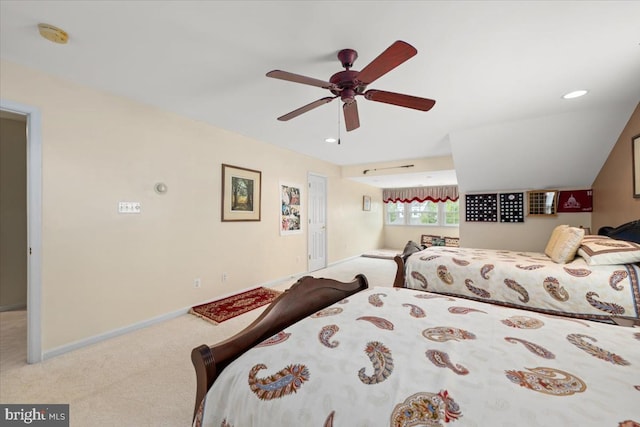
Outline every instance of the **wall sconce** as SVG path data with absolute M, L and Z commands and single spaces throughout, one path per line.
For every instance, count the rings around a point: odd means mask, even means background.
M 168 188 L 165 183 L 160 182 L 155 184 L 154 189 L 156 193 L 161 195 L 166 194 L 167 190 L 168 192 Z

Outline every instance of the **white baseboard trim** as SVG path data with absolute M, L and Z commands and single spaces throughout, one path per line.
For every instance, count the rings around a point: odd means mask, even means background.
M 188 313 L 188 312 L 191 307 L 188 307 L 143 321 L 121 328 L 63 345 L 47 351 L 43 352 L 43 360 L 49 359 L 63 354 L 72 351 L 132 332 L 136 330 L 140 329 L 178 317 Z
M 11 304 L 13 305 L 8 305 L 0 306 L 0 312 L 8 311 L 21 310 L 28 308 L 26 304 Z
M 46 360 L 69 352 L 113 338 L 159 323 L 187 314 L 191 308 L 191 306 L 130 325 L 84 339 L 60 346 L 50 350 L 44 351 L 42 360 Z M 218 296 L 215 300 L 208 300 L 201 303 L 202 304 L 220 299 L 257 288 L 261 286 L 267 287 L 276 285 L 286 281 L 297 280 L 302 277 L 308 275 L 312 275 L 313 272 L 302 272 L 263 283 L 259 285 L 248 287 L 246 289 L 232 292 L 225 295 Z M 331 263 L 327 266 L 333 266 L 354 259 L 359 258 L 359 255 L 348 258 Z

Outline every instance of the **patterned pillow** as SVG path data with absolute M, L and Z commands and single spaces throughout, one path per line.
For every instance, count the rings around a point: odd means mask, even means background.
M 573 260 L 580 246 L 584 236 L 585 230 L 581 228 L 573 227 L 567 227 L 560 230 L 558 237 L 549 256 L 553 261 L 559 264 L 564 264 Z
M 421 234 L 421 243 L 422 245 L 427 247 L 434 246 L 433 240 L 438 238 L 439 240 L 440 236 L 423 234 L 422 236 Z
M 640 262 L 640 244 L 626 241 L 613 239 L 602 236 L 597 236 L 599 238 L 592 238 L 596 236 L 589 236 L 591 238 L 583 239 L 577 254 L 584 258 L 588 265 L 604 265 L 627 264 Z
M 455 237 L 445 237 L 445 246 L 450 247 L 459 247 L 459 238 Z
M 445 238 L 441 237 L 434 237 L 432 240 L 432 246 L 445 246 Z
M 569 227 L 569 225 L 557 225 L 559 226 L 555 227 L 552 233 L 544 251 L 544 252 L 547 256 L 551 257 L 551 255 L 558 239 L 563 230 Z

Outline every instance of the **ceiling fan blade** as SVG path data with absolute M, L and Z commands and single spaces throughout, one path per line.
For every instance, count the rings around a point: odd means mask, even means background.
M 367 85 L 371 83 L 417 54 L 417 51 L 414 47 L 407 43 L 399 40 L 395 42 L 377 57 L 363 69 L 358 74 L 357 79 L 360 83 Z
M 278 118 L 277 120 L 282 121 L 287 121 L 300 115 L 311 110 L 329 102 L 336 98 L 337 96 L 333 97 L 328 97 L 322 98 L 306 105 L 295 110 Z
M 360 127 L 357 103 L 354 99 L 350 102 L 343 104 L 343 109 L 345 121 L 346 130 L 351 131 L 356 129 Z
M 380 102 L 423 111 L 428 111 L 435 105 L 436 101 L 431 99 L 423 98 L 407 95 L 397 93 L 378 90 L 369 90 L 364 93 L 365 98 L 373 101 Z
M 338 88 L 335 84 L 321 80 L 280 70 L 274 70 L 267 73 L 266 76 L 287 81 L 309 85 L 323 88 L 333 90 L 337 90 Z

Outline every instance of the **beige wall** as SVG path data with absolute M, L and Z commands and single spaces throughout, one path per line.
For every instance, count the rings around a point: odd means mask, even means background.
M 8 309 L 26 306 L 27 300 L 27 213 L 26 190 L 26 122 L 4 118 L 0 118 L 0 309 Z
M 328 222 L 331 232 L 328 237 L 328 243 L 329 253 L 337 254 L 336 259 L 344 259 L 373 248 L 382 248 L 383 242 L 382 189 L 358 183 L 345 179 L 336 178 L 330 181 L 328 192 L 332 195 L 328 204 Z M 363 211 L 363 195 L 371 195 L 371 211 Z M 359 236 L 361 243 L 354 242 L 350 236 Z
M 555 216 L 544 217 L 532 216 L 525 216 L 525 223 L 506 223 L 468 222 L 464 221 L 464 195 L 461 195 L 460 245 L 466 247 L 520 251 L 543 252 L 554 228 L 558 225 L 566 224 L 573 226 L 590 227 L 592 213 L 559 213 Z
M 410 226 L 384 226 L 384 248 L 402 250 L 407 242 L 411 240 L 419 244 L 422 234 L 436 235 L 446 237 L 459 237 L 459 227 L 432 227 Z
M 43 181 L 42 268 L 42 349 L 46 351 L 235 292 L 306 271 L 307 234 L 279 236 L 279 181 L 306 184 L 309 171 L 328 177 L 328 263 L 336 262 L 382 245 L 381 195 L 378 189 L 341 178 L 339 167 L 128 100 L 80 86 L 3 60 L 0 64 L 0 91 L 2 98 L 39 108 L 42 118 Z M 224 163 L 262 171 L 262 220 L 258 222 L 220 222 L 221 164 Z M 141 201 L 142 213 L 138 215 L 117 214 L 118 201 Z M 375 210 L 362 212 L 362 194 L 371 194 Z M 152 188 L 159 181 L 169 186 L 166 195 L 157 195 Z M 193 278 L 202 278 L 202 288 L 193 288 Z M 302 206 L 307 206 L 306 191 L 302 196 Z M 222 272 L 228 274 L 228 280 L 222 283 Z
M 638 104 L 608 157 L 604 165 L 597 176 L 592 186 L 594 193 L 594 209 L 592 221 L 593 228 L 596 232 L 601 226 L 618 226 L 630 221 L 640 219 L 640 198 L 633 198 L 632 147 L 632 137 L 640 134 L 640 104 Z

